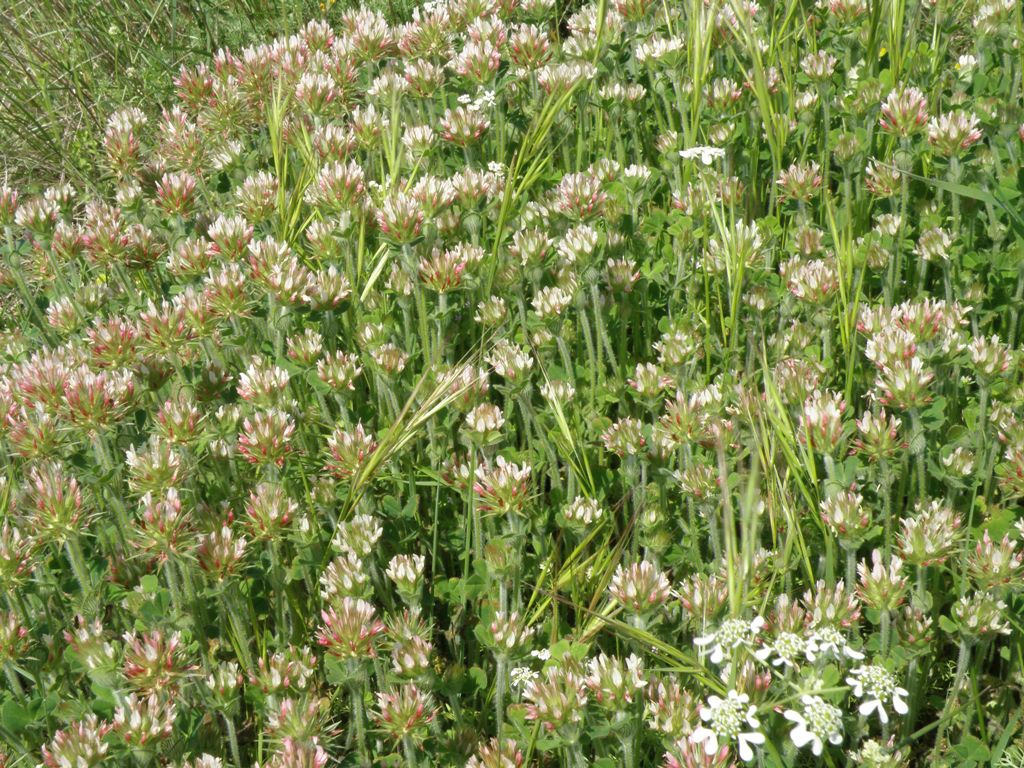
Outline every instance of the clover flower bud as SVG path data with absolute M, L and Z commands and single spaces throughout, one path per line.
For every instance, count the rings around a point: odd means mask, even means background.
M 648 561 L 642 561 L 628 566 L 619 565 L 613 574 L 609 587 L 609 592 L 612 598 L 625 608 L 627 612 L 639 617 L 644 617 L 659 609 L 668 599 L 670 588 L 667 576 Z
M 378 710 L 374 718 L 383 731 L 396 741 L 402 741 L 406 736 L 411 736 L 415 742 L 422 738 L 426 729 L 435 717 L 436 712 L 431 695 L 423 692 L 413 683 L 407 683 L 376 694 Z
M 818 452 L 827 453 L 834 451 L 843 435 L 843 417 L 846 407 L 845 401 L 840 393 L 816 390 L 804 402 L 802 420 L 803 431 L 800 435 L 801 441 Z
M 159 630 L 155 630 L 139 635 L 135 632 L 126 632 L 123 637 L 124 643 L 123 673 L 130 686 L 141 693 L 175 690 L 179 681 L 190 673 L 193 668 L 187 664 L 186 653 L 181 644 L 181 635 L 177 632 L 168 635 Z
M 359 661 L 376 656 L 376 637 L 385 632 L 385 625 L 376 618 L 376 613 L 372 605 L 364 600 L 344 597 L 336 605 L 321 612 L 323 623 L 316 633 L 317 642 L 331 655 L 343 659 Z
M 959 539 L 959 530 L 962 524 L 961 516 L 937 499 L 926 502 L 918 502 L 915 506 L 915 517 L 900 519 L 899 549 L 904 559 L 911 565 L 924 566 L 940 564 L 946 560 L 953 551 Z
M 820 513 L 822 520 L 830 530 L 840 541 L 841 545 L 848 549 L 856 549 L 866 538 L 871 526 L 871 514 L 863 507 L 863 497 L 852 489 L 837 492 L 821 502 Z
M 503 612 L 497 612 L 492 621 L 485 625 L 485 630 L 482 634 L 486 643 L 495 655 L 507 657 L 517 656 L 524 651 L 526 645 L 534 635 L 534 629 L 526 624 L 522 616 L 516 610 L 509 613 Z
M 981 540 L 967 557 L 967 573 L 978 588 L 987 591 L 1015 590 L 1020 584 L 1023 575 L 1024 553 L 1015 551 L 1019 542 L 1011 540 L 1007 533 L 998 544 L 991 539 L 990 532 L 986 529 Z
M 989 592 L 978 591 L 961 597 L 953 606 L 952 615 L 961 636 L 964 640 L 972 643 L 994 636 L 1011 634 L 1011 627 L 1006 618 L 1007 606 L 1005 602 Z
M 608 711 L 624 711 L 638 695 L 638 691 L 645 688 L 643 661 L 633 653 L 624 660 L 618 657 L 610 657 L 602 653 L 588 661 L 588 673 L 583 682 L 591 692 L 594 702 Z
M 386 572 L 387 576 L 391 579 L 400 595 L 407 604 L 416 605 L 419 601 L 423 575 L 424 555 L 397 555 L 390 560 Z
M 881 105 L 879 124 L 883 131 L 902 137 L 907 137 L 923 129 L 928 120 L 927 101 L 923 93 L 915 87 L 898 86 L 890 92 Z
M 947 157 L 953 157 L 961 155 L 982 138 L 982 131 L 978 128 L 979 122 L 977 115 L 958 110 L 953 112 L 944 114 L 934 117 L 929 121 L 927 129 L 927 137 L 929 144 L 933 146 L 938 153 Z
M 858 582 L 856 590 L 858 598 L 866 605 L 880 611 L 893 611 L 903 603 L 907 588 L 907 578 L 902 575 L 903 562 L 899 557 L 893 556 L 887 568 L 884 564 L 881 552 L 875 548 L 872 552 L 872 562 L 870 569 L 866 560 L 857 564 Z
M 42 748 L 43 765 L 47 768 L 66 768 L 70 766 L 77 768 L 93 768 L 104 763 L 110 745 L 103 739 L 113 727 L 112 723 L 100 723 L 95 714 L 90 713 L 83 718 L 56 732 L 52 740 Z
M 572 663 L 564 661 L 546 668 L 540 677 L 530 681 L 523 690 L 523 697 L 526 702 L 526 720 L 539 723 L 548 733 L 556 734 L 562 732 L 568 737 L 582 721 L 588 698 L 582 676 Z
M 475 755 L 472 756 L 466 764 L 464 768 L 523 768 L 525 757 L 513 739 L 506 739 L 502 741 L 497 738 L 493 738 L 486 743 L 479 746 Z

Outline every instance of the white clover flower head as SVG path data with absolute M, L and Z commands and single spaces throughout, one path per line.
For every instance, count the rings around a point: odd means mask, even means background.
M 739 619 L 729 619 L 724 622 L 714 631 L 704 636 L 695 639 L 694 644 L 700 647 L 707 646 L 710 652 L 710 661 L 714 664 L 719 665 L 727 658 L 731 658 L 734 651 L 741 647 L 752 648 L 755 638 L 765 624 L 764 617 L 758 616 L 751 620 Z
M 783 717 L 795 724 L 789 736 L 798 749 L 810 744 L 814 756 L 820 756 L 823 752 L 825 740 L 836 746 L 842 742 L 842 713 L 840 709 L 828 703 L 818 696 L 805 695 L 801 697 L 802 711 L 786 710 Z
M 678 151 L 681 158 L 688 160 L 695 160 L 699 159 L 705 166 L 709 166 L 717 159 L 724 158 L 725 154 L 724 149 L 708 146 L 697 146 Z
M 750 704 L 749 696 L 730 689 L 725 699 L 714 695 L 708 698 L 707 705 L 700 708 L 700 716 L 706 725 L 699 725 L 689 737 L 693 744 L 703 744 L 705 752 L 709 756 L 718 753 L 721 744 L 737 743 L 740 758 L 748 762 L 754 759 L 753 745 L 765 744 L 765 736 L 760 731 L 760 724 L 756 717 L 756 708 Z
M 876 712 L 881 723 L 888 724 L 889 718 L 886 707 L 890 702 L 894 711 L 899 714 L 907 714 L 908 708 L 905 699 L 908 695 L 908 690 L 898 686 L 895 676 L 883 667 L 878 665 L 863 665 L 852 670 L 846 681 L 853 689 L 853 694 L 862 700 L 858 710 L 861 715 L 867 717 Z
M 838 660 L 844 657 L 855 660 L 864 660 L 864 654 L 851 647 L 841 632 L 833 627 L 827 626 L 821 626 L 816 629 L 808 640 L 805 652 L 808 661 L 815 662 L 819 656 L 823 658 L 831 657 Z

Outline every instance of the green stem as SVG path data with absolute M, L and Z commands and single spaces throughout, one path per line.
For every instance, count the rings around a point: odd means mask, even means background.
M 416 751 L 411 737 L 409 734 L 405 734 L 402 739 L 403 749 L 406 765 L 410 768 L 417 768 Z
M 880 650 L 883 660 L 888 656 L 888 652 L 890 637 L 891 616 L 889 610 L 883 609 L 880 614 Z
M 722 497 L 724 536 L 723 540 L 727 565 L 730 611 L 732 617 L 738 617 L 742 603 L 743 597 L 741 590 L 742 581 L 740 577 L 734 513 L 728 482 L 728 471 L 724 445 L 720 439 L 717 446 L 717 458 L 720 488 Z
M 361 681 L 351 686 L 351 724 L 354 728 L 360 766 L 366 767 L 370 766 L 369 754 L 367 749 L 364 716 L 364 685 Z
M 81 543 L 78 536 L 72 535 L 65 541 L 65 551 L 73 572 L 78 583 L 83 596 L 84 596 L 91 590 L 92 584 L 91 577 L 89 573 L 81 547 Z
M 507 671 L 507 657 L 503 654 L 499 654 L 496 658 L 495 697 L 496 731 L 497 738 L 501 740 L 503 732 L 504 720 L 504 699 Z
M 880 459 L 880 482 L 882 499 L 884 530 L 884 544 L 885 564 L 888 568 L 891 555 L 893 539 L 892 510 L 892 489 L 893 477 L 887 459 Z
M 236 768 L 242 768 L 243 765 L 235 726 L 232 719 L 222 712 L 222 715 L 226 728 L 231 755 Z
M 911 435 L 910 440 L 915 460 L 919 498 L 923 500 L 926 495 L 926 468 L 925 457 L 926 443 L 924 430 L 918 409 L 914 408 L 910 410 L 911 426 Z
M 958 699 L 959 691 L 963 684 L 966 676 L 970 658 L 970 645 L 966 638 L 961 638 L 960 642 L 956 672 L 953 684 L 946 697 L 945 703 L 939 721 L 932 758 L 934 758 L 937 750 L 941 749 L 950 714 Z

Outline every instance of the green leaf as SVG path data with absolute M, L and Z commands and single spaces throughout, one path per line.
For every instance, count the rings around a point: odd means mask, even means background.
M 990 757 L 990 751 L 987 745 L 975 736 L 967 735 L 963 739 L 959 744 L 955 745 L 953 749 L 956 754 L 965 760 L 975 763 L 983 763 L 988 761 Z
M 472 681 L 476 690 L 481 691 L 486 690 L 488 682 L 487 679 L 487 673 L 480 667 L 474 666 L 469 669 L 469 677 Z
M 15 701 L 11 700 L 4 703 L 0 710 L 0 721 L 6 729 L 14 733 L 20 733 L 29 727 L 36 719 L 34 710 L 28 709 Z

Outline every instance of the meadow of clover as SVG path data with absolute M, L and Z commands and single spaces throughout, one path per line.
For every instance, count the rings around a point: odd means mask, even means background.
M 1024 766 L 1024 316 L 1024 25 L 1018 0 L 596 0 L 433 0 L 406 10 L 340 5 L 165 71 L 163 94 L 104 109 L 95 153 L 80 155 L 73 178 L 23 164 L 0 191 L 0 767 L 320 768 L 330 766 L 630 768 Z

